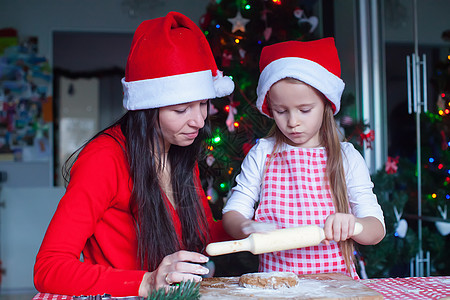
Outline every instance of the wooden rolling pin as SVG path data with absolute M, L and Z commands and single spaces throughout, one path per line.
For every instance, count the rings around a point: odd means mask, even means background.
M 262 233 L 252 233 L 247 238 L 239 240 L 211 243 L 207 245 L 206 249 L 207 255 L 214 256 L 220 255 L 244 251 L 248 251 L 254 254 L 266 253 L 300 248 L 314 246 L 320 244 L 325 238 L 324 230 L 316 225 L 306 225 L 304 226 L 280 229 Z M 355 222 L 354 236 L 362 232 L 363 228 L 362 224 Z

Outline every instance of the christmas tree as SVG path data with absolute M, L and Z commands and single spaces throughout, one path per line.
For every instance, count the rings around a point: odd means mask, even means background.
M 450 275 L 450 258 L 446 250 L 450 245 L 450 223 L 447 217 L 447 210 L 450 205 L 450 57 L 445 61 L 441 62 L 435 66 L 435 71 L 431 84 L 438 97 L 434 110 L 420 115 L 422 136 L 421 143 L 422 213 L 422 242 L 423 252 L 430 252 L 430 267 L 431 275 Z M 411 262 L 419 251 L 417 187 L 417 164 L 411 158 L 389 157 L 384 168 L 371 176 L 375 186 L 374 190 L 383 209 L 386 226 L 386 237 L 378 244 L 374 246 L 359 246 L 357 257 L 361 260 L 368 277 L 403 277 L 410 276 Z
M 259 75 L 259 55 L 264 46 L 287 40 L 306 40 L 314 38 L 314 33 L 317 26 L 318 19 L 309 15 L 310 7 L 301 5 L 302 1 L 282 0 L 265 1 L 229 0 L 217 0 L 210 3 L 200 21 L 200 26 L 209 41 L 219 69 L 233 78 L 236 88 L 232 96 L 213 103 L 210 108 L 211 116 L 212 139 L 209 143 L 208 157 L 200 165 L 202 176 L 205 180 L 205 187 L 210 198 L 215 216 L 220 219 L 220 211 L 234 183 L 235 177 L 239 172 L 242 161 L 248 151 L 255 143 L 257 139 L 266 135 L 272 125 L 272 120 L 262 116 L 255 106 L 256 96 L 256 88 Z
M 313 15 L 315 1 L 269 0 L 248 1 L 244 0 L 212 0 L 199 24 L 207 37 L 220 70 L 233 77 L 236 87 L 232 96 L 213 102 L 210 108 L 211 116 L 212 139 L 208 141 L 208 155 L 199 165 L 204 187 L 210 200 L 210 205 L 216 219 L 222 219 L 221 211 L 235 182 L 235 177 L 239 174 L 242 161 L 251 147 L 271 129 L 273 121 L 261 115 L 255 106 L 257 81 L 259 77 L 259 55 L 264 46 L 288 40 L 299 40 L 304 41 L 323 37 L 317 30 L 318 18 Z M 372 175 L 379 202 L 383 209 L 386 223 L 386 237 L 378 245 L 357 247 L 356 256 L 359 260 L 360 272 L 366 272 L 369 277 L 408 276 L 410 261 L 418 252 L 417 223 L 417 175 L 415 162 L 403 157 L 391 157 L 386 163 L 386 167 Z M 423 135 L 427 138 L 422 141 L 423 163 L 423 214 L 430 221 L 424 222 L 423 235 L 424 251 L 430 251 L 433 274 L 449 274 L 450 264 L 448 256 L 442 249 L 449 246 L 448 233 L 439 230 L 436 226 L 444 227 L 450 223 L 439 222 L 446 218 L 446 208 L 449 202 L 450 166 L 449 138 L 450 98 L 448 60 L 436 68 L 435 88 L 439 91 L 438 109 L 433 113 L 422 114 L 422 124 L 426 124 Z M 371 147 L 375 133 L 364 123 L 356 119 L 355 96 L 343 94 L 342 107 L 337 119 L 347 140 L 353 143 L 357 149 L 363 150 L 363 146 Z M 247 251 L 213 258 L 216 264 L 216 276 L 234 276 L 257 271 L 257 257 Z
M 248 1 L 244 0 L 216 0 L 210 2 L 205 13 L 201 18 L 199 26 L 204 32 L 210 44 L 219 69 L 227 75 L 232 77 L 236 85 L 233 95 L 219 101 L 214 101 L 210 108 L 212 135 L 212 139 L 208 141 L 209 149 L 206 159 L 199 164 L 201 174 L 214 216 L 220 220 L 222 216 L 221 211 L 235 182 L 235 178 L 240 171 L 240 166 L 246 154 L 258 139 L 266 135 L 272 126 L 272 120 L 263 116 L 256 108 L 256 88 L 259 76 L 259 58 L 262 48 L 267 45 L 288 40 L 307 40 L 319 38 L 316 34 L 318 22 L 318 18 L 312 15 L 312 5 L 315 1 L 271 0 Z M 256 271 L 257 263 L 257 257 L 247 253 L 241 253 L 234 255 L 226 255 L 215 259 L 218 266 L 215 276 L 233 276 L 240 275 L 245 272 Z

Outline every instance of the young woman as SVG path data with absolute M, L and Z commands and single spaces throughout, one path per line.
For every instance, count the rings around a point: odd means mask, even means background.
M 205 136 L 209 99 L 232 94 L 234 83 L 218 71 L 208 44 L 202 32 L 191 20 L 179 13 L 171 12 L 167 16 L 143 22 L 135 32 L 127 62 L 125 77 L 122 81 L 124 89 L 124 105 L 128 110 L 122 118 L 87 142 L 77 156 L 70 170 L 70 181 L 49 226 L 36 259 L 34 274 L 35 285 L 38 291 L 65 295 L 93 295 L 106 293 L 116 296 L 147 296 L 151 290 L 188 280 L 199 281 L 209 270 L 201 265 L 209 260 L 202 253 L 207 243 L 228 238 L 220 223 L 214 221 L 200 182 L 197 161 Z
M 318 246 L 264 254 L 260 256 L 259 271 L 288 271 L 300 274 L 339 272 L 358 278 L 352 259 L 352 240 L 362 244 L 377 244 L 385 235 L 383 213 L 372 190 L 373 186 L 365 161 L 351 143 L 340 142 L 334 116 L 339 110 L 344 83 L 340 78 L 340 65 L 333 39 L 327 38 L 309 42 L 289 41 L 265 47 L 262 52 L 260 63 L 261 74 L 257 90 L 257 105 L 262 113 L 275 120 L 275 126 L 267 138 L 261 139 L 250 151 L 244 161 L 231 197 L 225 206 L 223 220 L 225 229 L 235 238 L 242 238 L 252 232 L 275 228 L 282 228 L 313 224 L 323 227 L 326 238 L 325 243 Z M 361 223 L 364 229 L 360 234 L 354 235 L 355 222 Z

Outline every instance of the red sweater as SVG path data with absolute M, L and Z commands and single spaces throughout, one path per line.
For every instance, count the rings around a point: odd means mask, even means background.
M 71 179 L 65 194 L 62 198 L 50 223 L 37 256 L 34 268 L 34 281 L 36 289 L 41 292 L 71 295 L 93 295 L 106 293 L 116 296 L 136 296 L 145 271 L 140 270 L 137 254 L 137 241 L 133 219 L 129 209 L 129 204 L 132 186 L 129 173 L 127 160 L 121 147 L 112 137 L 101 135 L 85 147 L 81 152 L 71 171 Z M 198 167 L 194 171 L 196 182 L 210 228 L 211 242 L 230 238 L 223 229 L 221 223 L 214 221 L 208 202 L 200 183 Z M 170 204 L 172 216 L 178 236 L 181 237 L 181 226 L 177 213 Z M 120 129 L 116 127 L 108 132 L 122 141 L 124 139 Z M 79 259 L 83 251 L 83 259 Z

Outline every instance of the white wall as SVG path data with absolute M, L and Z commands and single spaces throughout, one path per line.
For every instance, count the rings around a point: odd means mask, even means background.
M 0 28 L 11 27 L 18 29 L 19 37 L 37 36 L 39 40 L 39 53 L 51 59 L 51 35 L 54 30 L 107 32 L 133 32 L 140 23 L 144 20 L 163 16 L 170 11 L 178 11 L 188 16 L 197 24 L 201 15 L 205 13 L 209 0 L 148 0 L 149 3 L 155 3 L 154 7 L 146 9 L 134 16 L 130 16 L 129 11 L 124 4 L 134 2 L 129 0 L 38 0 L 0 0 Z

